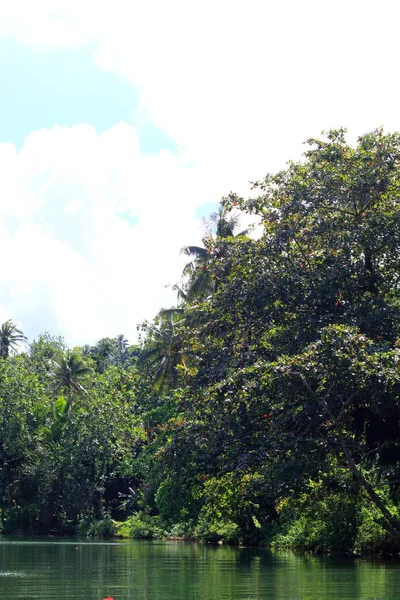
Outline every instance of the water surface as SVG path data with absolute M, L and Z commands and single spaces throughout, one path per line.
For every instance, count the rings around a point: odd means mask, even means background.
M 0 536 L 0 600 L 51 600 L 70 599 L 101 600 L 109 595 L 118 600 L 400 600 L 400 563 L 396 561 L 372 561 L 361 559 L 340 559 L 297 555 L 289 552 L 275 552 L 265 549 L 238 548 L 225 546 L 215 547 L 177 542 L 96 542 L 78 539 L 20 539 Z

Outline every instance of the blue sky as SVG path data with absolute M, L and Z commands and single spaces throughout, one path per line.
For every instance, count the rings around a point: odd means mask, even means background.
M 0 142 L 12 142 L 19 150 L 25 139 L 32 131 L 59 125 L 71 126 L 82 123 L 92 124 L 100 134 L 121 120 L 137 128 L 142 152 L 146 154 L 158 154 L 163 148 L 176 153 L 176 144 L 163 130 L 157 127 L 138 110 L 139 94 L 131 84 L 117 74 L 97 67 L 93 60 L 93 46 L 80 49 L 60 49 L 52 52 L 47 49 L 31 47 L 9 38 L 0 39 L 0 77 L 2 93 L 0 95 Z
M 288 159 L 301 160 L 304 139 L 319 135 L 322 130 L 342 126 L 349 128 L 349 140 L 382 125 L 388 131 L 400 131 L 398 67 L 398 28 L 400 5 L 390 0 L 337 0 L 329 5 L 318 0 L 274 2 L 266 0 L 204 0 L 199 4 L 181 0 L 116 0 L 112 3 L 92 0 L 15 0 L 0 3 L 0 252 L 3 259 L 0 275 L 0 323 L 12 318 L 31 340 L 45 330 L 64 337 L 69 345 L 91 343 L 102 337 L 124 334 L 132 341 L 137 337 L 137 324 L 177 302 L 172 286 L 179 280 L 185 260 L 180 251 L 183 246 L 202 244 L 201 219 L 217 209 L 220 199 L 231 191 L 245 196 L 251 193 L 249 183 L 285 167 Z M 243 215 L 243 228 L 249 226 L 249 216 Z

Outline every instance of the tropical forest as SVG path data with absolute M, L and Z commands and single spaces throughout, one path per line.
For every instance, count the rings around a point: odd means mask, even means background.
M 12 319 L 0 325 L 0 523 L 3 534 L 83 535 L 104 537 L 192 539 L 207 543 L 262 545 L 308 551 L 372 554 L 400 552 L 400 134 L 374 130 L 350 144 L 342 128 L 307 141 L 302 160 L 251 184 L 248 199 L 230 192 L 204 223 L 203 245 L 182 247 L 187 263 L 176 287 L 177 305 L 162 307 L 152 322 L 138 324 L 138 339 L 132 344 L 123 335 L 101 339 L 93 345 L 69 348 L 60 336 L 47 332 L 30 341 Z M 253 230 L 242 227 L 248 219 L 257 223 Z

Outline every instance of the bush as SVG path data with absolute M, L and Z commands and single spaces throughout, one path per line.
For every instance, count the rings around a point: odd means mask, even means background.
M 38 527 L 38 520 L 39 508 L 34 504 L 27 504 L 22 506 L 15 504 L 10 507 L 4 508 L 2 511 L 0 508 L 0 532 L 2 533 L 35 532 Z
M 288 548 L 318 552 L 348 552 L 353 550 L 357 533 L 359 502 L 358 498 L 347 489 L 339 486 L 332 480 L 328 482 L 314 482 L 310 481 L 308 493 L 301 496 L 299 500 L 295 501 L 288 499 L 282 502 L 280 523 L 283 527 L 283 532 L 277 535 L 271 544 L 275 547 Z
M 78 526 L 78 533 L 81 535 L 86 535 L 89 537 L 97 537 L 108 538 L 115 537 L 117 532 L 117 527 L 115 523 L 108 514 L 102 520 L 92 521 L 88 519 L 82 519 Z
M 354 545 L 356 552 L 364 554 L 384 554 L 400 552 L 400 542 L 383 527 L 380 522 L 381 517 L 376 507 L 370 505 L 362 507 L 360 518 L 360 523 Z M 390 505 L 390 509 L 395 513 L 395 508 Z
M 152 516 L 145 511 L 141 511 L 135 513 L 124 522 L 119 525 L 117 531 L 117 535 L 121 537 L 130 537 L 138 539 L 160 539 L 166 536 L 165 531 L 162 526 L 161 520 L 159 516 Z
M 197 533 L 194 526 L 193 521 L 183 522 L 175 523 L 172 527 L 168 529 L 167 536 L 170 537 L 174 537 L 186 539 L 193 539 L 197 537 Z
M 209 521 L 204 518 L 200 519 L 197 531 L 199 540 L 207 542 L 216 543 L 221 541 L 227 543 L 238 543 L 240 539 L 240 530 L 238 525 L 232 521 L 222 519 L 213 521 Z
M 199 513 L 198 526 L 197 528 L 199 539 L 212 542 L 221 541 L 232 543 L 243 543 L 249 545 L 254 545 L 258 544 L 263 533 L 263 528 L 269 516 L 267 505 L 263 497 L 262 492 L 264 481 L 262 476 L 258 474 L 242 473 L 238 476 L 234 473 L 227 473 L 220 477 L 213 477 L 205 481 L 202 493 L 203 505 Z

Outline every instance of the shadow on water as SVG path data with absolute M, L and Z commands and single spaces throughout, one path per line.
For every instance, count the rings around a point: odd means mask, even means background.
M 267 549 L 221 546 L 215 547 L 193 543 L 124 541 L 93 541 L 86 538 L 32 538 L 0 537 L 0 593 L 2 598 L 8 600 L 20 599 L 45 600 L 74 599 L 97 600 L 110 596 L 117 600 L 325 600 L 398 600 L 400 585 L 400 561 L 373 561 L 357 558 L 319 557 L 288 552 L 275 552 Z

